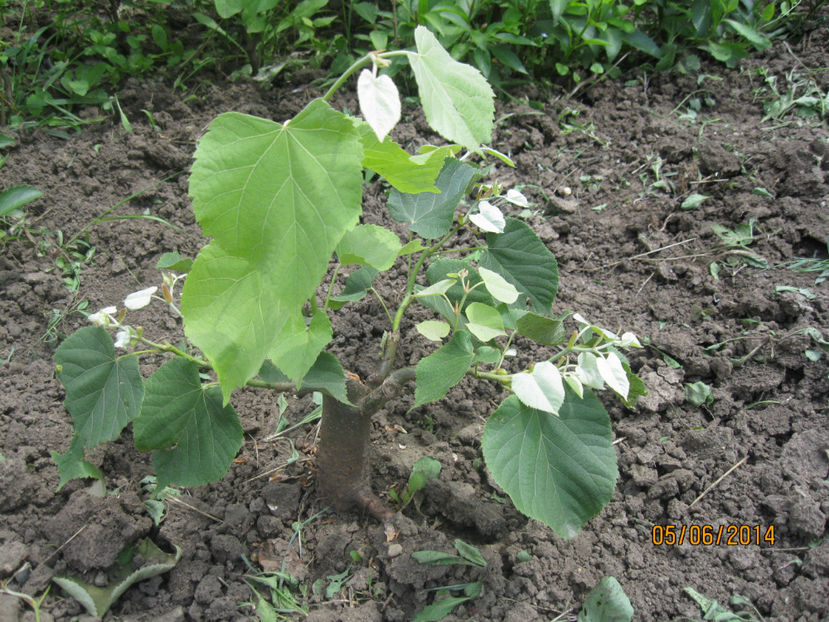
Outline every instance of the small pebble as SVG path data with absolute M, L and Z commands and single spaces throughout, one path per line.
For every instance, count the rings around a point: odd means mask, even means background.
M 403 548 L 401 544 L 397 543 L 389 544 L 388 550 L 388 554 L 389 558 L 394 558 L 402 554 Z

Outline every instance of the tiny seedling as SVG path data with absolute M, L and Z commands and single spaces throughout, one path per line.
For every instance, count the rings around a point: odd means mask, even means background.
M 273 571 L 246 576 L 245 579 L 256 598 L 256 602 L 242 603 L 253 609 L 260 620 L 287 620 L 296 615 L 307 616 L 309 612 L 307 606 L 307 587 L 289 573 L 280 571 Z M 260 593 L 263 588 L 267 588 L 267 598 Z
M 787 267 L 801 273 L 817 273 L 815 280 L 815 285 L 820 284 L 829 278 L 829 258 L 820 258 L 815 257 L 811 258 L 798 258 L 791 262 Z M 829 237 L 825 239 L 827 250 L 827 254 L 829 254 Z
M 414 500 L 419 511 L 421 496 L 417 495 L 423 488 L 429 480 L 437 478 L 441 470 L 441 465 L 439 461 L 429 456 L 425 456 L 417 461 L 413 466 L 409 479 L 405 488 L 399 495 L 394 489 L 389 489 L 389 495 L 398 507 L 401 510 Z
M 429 622 L 441 620 L 459 605 L 469 600 L 476 598 L 481 594 L 483 587 L 481 581 L 469 583 L 438 587 L 429 589 L 437 592 L 435 601 L 416 614 L 413 620 L 420 622 Z M 479 549 L 457 538 L 454 543 L 457 554 L 431 550 L 423 550 L 412 553 L 412 557 L 421 564 L 438 565 L 464 565 L 485 568 L 487 564 Z M 452 596 L 452 592 L 462 592 L 461 596 Z
M 451 58 L 425 26 L 415 28 L 415 50 L 371 52 L 354 62 L 325 93 L 284 124 L 235 112 L 217 116 L 199 142 L 189 182 L 196 217 L 209 241 L 191 264 L 169 256 L 161 288 L 151 286 L 89 316 L 91 324 L 67 338 L 54 355 L 82 450 L 116 438 L 130 422 L 137 449 L 151 451 L 159 485 L 195 486 L 218 480 L 227 472 L 242 445 L 243 431 L 231 401 L 235 389 L 248 386 L 293 393 L 318 391 L 322 396 L 316 488 L 339 509 L 355 506 L 384 521 L 393 514 L 365 484 L 371 417 L 414 383 L 412 410 L 441 399 L 462 380 L 494 383 L 508 395 L 487 421 L 482 440 L 484 463 L 518 509 L 568 538 L 610 501 L 618 474 L 610 418 L 593 391 L 608 388 L 630 407 L 646 391 L 622 352 L 641 345 L 632 333 L 616 334 L 575 313 L 553 314 L 553 304 L 559 285 L 556 259 L 527 223 L 508 214 L 529 206 L 519 191 L 481 182 L 489 156 L 511 165 L 509 158 L 488 145 L 494 125 L 494 93 L 480 72 Z M 377 348 L 360 348 L 373 372 L 364 379 L 348 371 L 327 347 L 334 339 L 330 315 L 370 294 L 378 296 L 388 324 Z M 449 144 L 423 147 L 410 155 L 388 135 L 400 119 L 401 101 L 393 79 L 383 71 L 394 61 L 409 61 L 427 121 Z M 181 317 L 192 348 L 149 339 L 142 328 L 128 324 L 128 313 L 159 300 Z M 375 174 L 389 182 L 388 215 L 408 230 L 405 242 L 391 229 L 360 223 L 364 179 Z M 434 315 L 413 327 L 436 349 L 410 365 L 401 365 L 396 352 L 416 304 Z M 363 119 L 338 111 L 329 104 L 335 93 L 358 71 L 357 93 Z M 372 282 L 396 265 L 407 274 L 395 298 L 383 299 Z M 140 355 L 173 355 L 145 381 L 139 372 Z M 517 350 L 536 343 L 539 360 L 527 366 L 514 363 Z M 410 502 L 427 471 L 417 471 L 401 503 Z
M 8 587 L 8 581 L 4 582 L 0 582 L 0 594 L 5 594 L 22 600 L 31 607 L 34 614 L 35 622 L 41 622 L 41 611 L 40 609 L 49 592 L 51 586 L 47 586 L 42 595 L 38 597 L 32 596 L 24 592 L 19 592 Z
M 169 486 L 159 489 L 157 485 L 157 478 L 152 475 L 146 475 L 139 483 L 146 494 L 150 495 L 150 498 L 144 500 L 143 502 L 156 527 L 159 527 L 165 517 L 166 509 L 165 500 L 181 496 L 181 491 Z
M 413 622 L 437 622 L 451 613 L 455 608 L 463 603 L 476 598 L 480 596 L 484 588 L 480 581 L 461 584 L 431 588 L 427 590 L 436 592 L 435 600 L 420 611 L 412 618 Z M 460 593 L 460 596 L 453 596 L 452 593 Z
M 700 381 L 693 383 L 685 384 L 685 399 L 687 401 L 695 406 L 710 405 L 713 401 L 713 397 L 712 390 L 710 386 Z
M 347 568 L 339 573 L 318 578 L 312 585 L 312 593 L 318 596 L 324 596 L 325 600 L 330 600 L 341 590 L 343 586 L 351 577 L 351 569 Z
M 733 230 L 718 224 L 711 225 L 714 232 L 720 239 L 723 244 L 714 250 L 724 255 L 725 259 L 721 262 L 716 261 L 709 264 L 709 273 L 718 280 L 723 264 L 731 266 L 735 271 L 743 266 L 750 266 L 765 270 L 769 268 L 769 264 L 764 258 L 749 250 L 748 246 L 755 241 L 754 230 L 757 221 L 752 218 L 748 222 L 737 225 Z
M 702 620 L 717 622 L 763 622 L 764 618 L 748 599 L 738 594 L 733 594 L 729 603 L 737 609 L 737 613 L 733 612 L 716 601 L 705 596 L 690 587 L 685 587 L 683 591 L 695 601 L 702 611 L 703 615 Z
M 469 565 L 481 567 L 486 567 L 487 563 L 477 547 L 469 544 L 460 539 L 455 539 L 454 544 L 457 554 L 448 553 L 432 550 L 423 550 L 412 553 L 412 557 L 419 563 L 433 565 Z
M 578 622 L 629 622 L 633 619 L 634 610 L 628 598 L 618 581 L 613 577 L 605 577 L 589 593 L 577 617 Z

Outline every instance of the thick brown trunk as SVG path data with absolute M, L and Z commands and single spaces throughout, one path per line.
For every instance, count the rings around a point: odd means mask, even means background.
M 323 409 L 317 465 L 317 489 L 338 510 L 345 510 L 355 506 L 381 520 L 387 520 L 393 513 L 372 493 L 368 482 L 371 417 L 389 400 L 395 397 L 404 383 L 414 379 L 414 368 L 407 368 L 388 374 L 383 381 L 373 388 L 354 380 L 348 382 L 348 398 L 355 406 L 348 405 L 326 394 L 323 398 Z
M 324 395 L 319 449 L 317 461 L 317 479 L 319 492 L 333 504 L 337 510 L 347 509 L 356 503 L 361 490 L 365 487 L 365 467 L 367 460 L 370 426 L 370 416 L 363 415 L 359 408 L 347 405 L 328 395 Z

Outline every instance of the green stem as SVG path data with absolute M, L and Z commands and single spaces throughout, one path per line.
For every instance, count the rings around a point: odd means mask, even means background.
M 514 337 L 517 333 L 517 331 L 513 331 L 513 332 L 509 334 L 508 340 L 501 353 L 501 356 L 498 362 L 497 368 L 501 368 L 503 364 L 504 359 L 506 355 L 506 353 L 510 346 Z
M 408 307 L 414 299 L 413 293 L 416 282 L 416 278 L 426 259 L 436 252 L 452 237 L 460 230 L 461 225 L 457 225 L 435 244 L 423 252 L 412 270 L 410 270 L 404 298 L 396 312 L 392 327 L 392 331 L 398 331 L 404 314 Z
M 333 96 L 351 76 L 370 62 L 372 57 L 383 58 L 388 58 L 396 56 L 406 55 L 410 53 L 404 50 L 379 53 L 370 53 L 356 60 L 334 83 L 325 94 L 322 98 L 326 102 L 330 101 Z
M 331 280 L 325 300 L 323 308 L 327 310 L 329 306 L 330 299 L 332 295 L 334 286 L 336 282 L 341 266 L 339 262 L 335 268 L 333 275 L 332 274 Z
M 245 383 L 245 386 L 270 389 L 280 392 L 291 392 L 296 391 L 296 386 L 292 381 L 271 383 L 260 379 L 252 378 Z M 296 393 L 299 395 L 303 393 L 301 390 Z
M 169 352 L 181 357 L 196 364 L 201 367 L 206 367 L 212 369 L 212 365 L 207 361 L 189 354 L 169 343 L 159 343 L 153 342 L 141 336 L 140 341 L 154 348 L 154 350 L 149 350 L 134 352 L 131 354 L 136 355 L 148 353 L 165 352 Z
M 393 320 L 390 312 L 384 300 L 378 291 L 373 287 L 368 288 L 377 298 L 379 302 L 383 308 L 391 324 Z
M 481 371 L 473 367 L 467 370 L 466 374 L 478 379 L 482 379 L 496 382 L 505 386 L 510 384 L 512 375 L 503 375 L 490 372 Z

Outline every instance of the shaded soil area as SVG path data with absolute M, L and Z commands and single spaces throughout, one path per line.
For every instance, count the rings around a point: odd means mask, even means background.
M 687 586 L 726 605 L 735 593 L 747 598 L 768 620 L 825 621 L 829 596 L 829 544 L 826 540 L 829 368 L 812 328 L 829 338 L 828 285 L 790 267 L 798 257 L 828 261 L 829 133 L 825 120 L 798 116 L 799 106 L 778 118 L 765 118 L 764 105 L 776 99 L 758 68 L 775 77 L 780 92 L 808 79 L 824 94 L 829 88 L 824 68 L 829 41 L 824 28 L 797 45 L 778 45 L 734 71 L 711 65 L 698 76 L 634 74 L 626 81 L 608 81 L 538 104 L 539 92 L 499 105 L 495 146 L 515 158 L 515 170 L 497 165 L 490 178 L 520 189 L 535 203 L 524 216 L 559 260 L 561 287 L 554 311 L 573 310 L 610 329 L 631 330 L 650 344 L 630 358 L 650 393 L 631 411 L 604 396 L 617 438 L 620 477 L 612 502 L 574 538 L 566 541 L 517 512 L 482 466 L 480 436 L 486 418 L 503 396 L 495 387 L 463 381 L 441 402 L 409 411 L 411 395 L 378 414 L 373 425 L 372 489 L 383 498 L 406 483 L 412 464 L 425 454 L 439 459 L 444 470 L 426 488 L 420 509 L 411 504 L 395 521 L 393 533 L 366 516 L 326 513 L 314 492 L 315 422 L 272 440 L 281 415 L 276 396 L 246 388 L 232 398 L 245 430 L 245 443 L 229 474 L 217 484 L 182 491 L 156 528 L 143 503 L 149 495 L 139 482 L 151 472 L 149 457 L 135 451 L 128 436 L 87 453 L 106 476 L 107 497 L 91 496 L 88 480 L 70 482 L 57 493 L 59 477 L 49 451 L 66 451 L 73 433 L 51 356 L 62 338 L 87 323 L 78 306 L 93 312 L 140 288 L 161 283 L 156 261 L 167 250 L 194 257 L 203 243 L 187 195 L 186 172 L 198 135 L 216 114 L 232 109 L 283 121 L 320 92 L 297 79 L 264 92 L 251 85 L 217 84 L 183 95 L 159 84 L 128 84 L 118 98 L 132 122 L 133 134 L 116 123 L 96 123 L 65 139 L 38 132 L 20 134 L 2 170 L 3 187 L 25 183 L 43 190 L 43 198 L 27 207 L 28 233 L 5 244 L 0 264 L 0 578 L 13 590 L 40 595 L 55 574 L 71 573 L 101 585 L 122 548 L 146 535 L 166 549 L 179 545 L 183 556 L 172 571 L 132 586 L 112 608 L 106 620 L 253 620 L 247 574 L 284 569 L 306 587 L 310 620 L 407 620 L 434 599 L 436 587 L 481 580 L 484 592 L 444 619 L 519 620 L 573 619 L 589 591 L 605 576 L 617 577 L 642 621 L 700 617 L 699 607 L 682 591 Z M 346 306 L 333 317 L 336 338 L 331 348 L 356 374 L 370 373 L 387 319 L 376 298 Z M 747 526 L 749 543 L 671 546 L 654 544 L 654 526 Z M 480 548 L 488 566 L 424 566 L 410 556 L 416 550 L 452 551 L 456 537 Z M 181 323 L 159 304 L 130 316 L 155 340 L 183 338 Z M 43 604 L 43 619 L 85 619 L 83 607 L 54 586 Z M 395 137 L 409 149 L 434 138 L 416 112 L 408 111 Z M 364 221 L 401 229 L 384 215 L 385 189 L 376 182 L 366 188 Z M 412 328 L 425 311 L 404 325 L 401 364 L 412 364 L 432 347 Z M 111 215 L 153 215 L 176 226 L 138 218 L 96 224 L 63 251 L 60 246 L 108 208 L 139 192 Z M 402 265 L 377 282 L 381 295 L 395 303 L 405 285 Z M 0 595 L 0 620 L 34 619 L 21 599 Z M 94 247 L 72 293 L 59 266 Z M 734 230 L 752 223 L 753 241 L 729 249 L 713 226 Z M 288 397 L 284 417 L 296 423 L 315 408 L 310 398 Z M 694 382 L 711 387 L 711 400 L 697 407 L 686 399 L 685 386 Z M 357 110 L 353 95 L 343 95 L 337 106 Z M 692 209 L 686 201 L 696 194 L 708 197 Z M 148 375 L 161 359 L 141 362 Z M 774 543 L 762 539 L 773 526 Z

